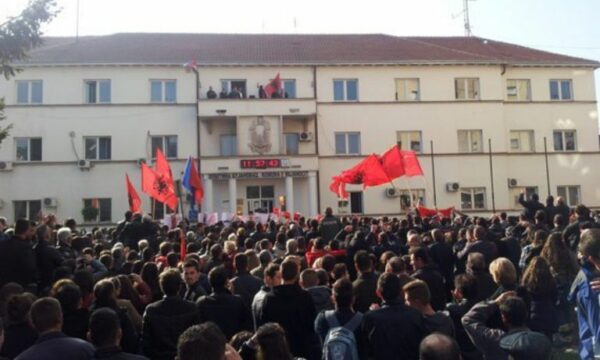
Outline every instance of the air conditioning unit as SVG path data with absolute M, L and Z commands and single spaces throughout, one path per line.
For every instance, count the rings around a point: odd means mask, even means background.
M 391 198 L 398 197 L 401 195 L 400 191 L 394 188 L 386 188 L 385 191 L 385 196 Z
M 450 182 L 446 183 L 446 191 L 449 192 L 457 192 L 460 188 L 460 184 L 457 182 Z
M 511 178 L 509 178 L 508 181 L 508 186 L 509 188 L 513 188 L 518 186 L 518 182 L 517 179 Z
M 13 169 L 13 164 L 12 162 L 0 161 L 0 171 L 12 171 Z
M 55 198 L 48 197 L 43 199 L 43 203 L 44 207 L 49 208 L 56 208 L 58 203 L 56 198 Z
M 91 167 L 91 163 L 90 161 L 85 159 L 80 159 L 77 164 L 80 169 L 90 169 Z
M 299 141 L 304 142 L 309 142 L 313 140 L 313 134 L 310 132 L 301 132 L 299 135 Z
M 147 162 L 145 158 L 138 158 L 136 162 L 138 166 L 141 166 L 142 164 L 146 164 Z

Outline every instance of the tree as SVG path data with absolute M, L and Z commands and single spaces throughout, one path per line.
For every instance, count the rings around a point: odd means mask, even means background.
M 41 25 L 49 22 L 55 17 L 58 12 L 56 5 L 55 0 L 30 0 L 29 4 L 18 16 L 9 18 L 6 22 L 0 25 L 0 71 L 7 80 L 21 70 L 11 64 L 27 59 L 27 52 L 43 43 L 42 37 Z M 9 131 L 12 125 L 9 125 L 4 127 L 0 127 L 0 143 L 9 135 Z M 4 98 L 0 99 L 0 122 L 6 118 L 4 111 Z

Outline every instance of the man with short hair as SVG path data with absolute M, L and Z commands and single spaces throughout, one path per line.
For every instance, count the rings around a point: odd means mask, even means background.
M 234 265 L 236 272 L 236 276 L 231 281 L 233 289 L 232 290 L 234 294 L 240 296 L 245 306 L 250 309 L 254 297 L 260 289 L 262 285 L 262 281 L 259 279 L 251 275 L 248 270 L 248 256 L 243 253 L 237 253 L 234 258 Z
M 69 337 L 61 332 L 63 321 L 61 308 L 59 302 L 55 299 L 46 297 L 36 300 L 32 305 L 30 314 L 32 323 L 35 329 L 39 332 L 40 336 L 34 345 L 19 355 L 15 360 L 36 360 L 40 359 L 49 360 L 60 360 L 64 359 L 75 360 L 79 359 L 84 360 L 91 359 L 94 353 L 94 349 L 92 345 L 83 340 Z
M 342 227 L 342 225 L 339 219 L 333 215 L 333 211 L 331 207 L 327 207 L 325 211 L 325 216 L 321 220 L 318 229 L 318 231 L 323 239 L 328 243 L 333 240 Z
M 253 269 L 251 269 L 250 274 L 253 276 L 257 277 L 259 279 L 263 279 L 264 277 L 264 272 L 268 265 L 271 263 L 272 259 L 272 254 L 267 250 L 261 250 L 258 255 L 260 263 L 260 266 L 257 267 Z
M 261 318 L 264 304 L 264 299 L 268 293 L 272 290 L 273 287 L 281 285 L 282 278 L 281 277 L 280 265 L 273 263 L 268 265 L 264 272 L 264 284 L 254 297 L 251 307 L 254 327 L 255 331 L 258 328 L 257 319 Z
M 54 277 L 54 271 L 63 264 L 63 258 L 55 247 L 50 245 L 51 235 L 52 231 L 50 227 L 44 224 L 37 226 L 36 233 L 37 243 L 34 248 L 36 256 L 37 267 L 39 271 L 40 277 L 38 284 L 39 291 L 46 291 L 52 284 Z
M 213 292 L 209 295 L 201 297 L 197 300 L 197 305 L 201 322 L 211 321 L 218 325 L 225 335 L 228 340 L 240 330 L 252 330 L 252 323 L 249 305 L 247 307 L 240 296 L 233 295 L 229 289 L 230 285 L 225 268 L 221 266 L 211 270 L 209 274 L 209 279 Z
M 474 306 L 470 311 L 465 314 L 461 320 L 465 330 L 475 345 L 481 352 L 486 360 L 509 360 L 509 354 L 515 359 L 540 360 L 549 358 L 551 349 L 550 340 L 543 334 L 529 330 L 525 325 L 528 318 L 527 306 L 523 300 L 515 296 L 515 292 L 509 291 L 502 294 L 495 300 L 488 302 L 482 302 Z M 486 323 L 499 309 L 503 325 L 507 330 L 487 327 Z
M 200 325 L 194 325 L 183 332 L 179 338 L 177 346 L 177 353 L 176 360 L 197 360 L 201 358 L 203 360 L 230 360 L 241 359 L 233 349 L 228 345 L 224 335 L 218 327 L 214 323 L 208 322 Z
M 14 282 L 19 284 L 24 287 L 28 287 L 33 293 L 37 293 L 37 266 L 35 254 L 32 245 L 33 228 L 29 220 L 23 219 L 19 219 L 16 223 L 13 236 L 5 240 L 0 242 L 0 287 L 10 282 Z
M 317 312 L 318 313 L 324 310 L 329 310 L 333 309 L 333 305 L 331 297 L 331 289 L 327 286 L 319 285 L 319 277 L 316 270 L 309 268 L 302 271 L 300 275 L 300 285 L 304 290 L 308 291 L 312 298 Z
M 270 322 L 277 322 L 285 329 L 290 350 L 294 356 L 312 359 L 316 358 L 318 353 L 318 348 L 315 348 L 316 342 L 316 336 L 314 332 L 314 321 L 316 317 L 316 310 L 310 294 L 299 286 L 297 282 L 300 268 L 296 259 L 290 258 L 286 258 L 281 265 L 281 272 L 283 281 L 283 285 L 275 286 L 272 291 L 265 296 L 262 314 L 258 319 L 258 324 L 261 325 Z
M 89 330 L 87 336 L 89 340 L 96 348 L 94 359 L 119 360 L 147 360 L 147 358 L 142 356 L 127 353 L 123 352 L 119 345 L 122 337 L 122 332 L 119 317 L 115 311 L 106 307 L 95 310 L 90 318 L 89 325 Z
M 518 198 L 518 202 L 522 205 L 524 209 L 523 212 L 526 217 L 529 221 L 533 221 L 536 211 L 540 210 L 544 211 L 545 209 L 544 205 L 539 202 L 539 197 L 537 193 L 531 194 L 530 199 L 526 201 L 525 196 L 526 196 L 525 191 L 521 191 Z
M 460 274 L 455 277 L 454 282 L 454 288 L 453 292 L 454 302 L 446 304 L 446 310 L 453 322 L 456 335 L 456 340 L 460 347 L 463 359 L 466 360 L 480 360 L 482 356 L 473 343 L 465 331 L 461 321 L 462 317 L 477 303 L 478 290 L 477 278 L 469 274 Z
M 490 264 L 498 255 L 497 247 L 494 243 L 486 239 L 486 235 L 487 231 L 483 226 L 477 225 L 473 229 L 473 237 L 469 238 L 469 242 L 467 244 L 457 255 L 457 260 L 463 260 L 467 258 L 470 253 L 477 252 L 483 254 L 486 264 Z
M 371 305 L 375 303 L 378 304 L 380 301 L 376 294 L 378 277 L 373 270 L 373 266 L 372 261 L 367 251 L 361 250 L 354 255 L 354 264 L 358 275 L 356 279 L 353 283 L 355 302 L 354 306 L 355 310 L 362 313 L 366 313 L 369 309 Z
M 181 274 L 177 270 L 169 269 L 160 274 L 159 285 L 161 290 L 165 295 L 163 299 L 148 305 L 143 316 L 142 337 L 141 341 L 142 345 L 143 353 L 154 360 L 171 360 L 175 356 L 177 347 L 177 339 L 182 332 L 192 325 L 199 323 L 199 319 L 197 307 L 194 303 L 182 299 L 178 296 L 182 283 Z
M 406 304 L 420 312 L 423 315 L 425 328 L 431 333 L 436 332 L 444 334 L 451 337 L 455 337 L 455 330 L 452 321 L 447 314 L 441 311 L 434 311 L 430 303 L 431 296 L 427 284 L 423 281 L 419 280 L 415 280 L 403 286 L 403 290 Z
M 419 353 L 419 345 L 426 333 L 423 323 L 423 318 L 419 312 L 405 305 L 401 296 L 400 279 L 392 273 L 384 273 L 379 277 L 377 285 L 377 294 L 383 301 L 381 308 L 366 313 L 363 318 L 362 331 L 367 335 L 368 345 L 367 353 L 369 357 L 377 360 L 398 359 L 418 359 Z
M 61 227 L 57 232 L 57 243 L 56 247 L 61 255 L 66 265 L 74 268 L 77 257 L 77 254 L 71 245 L 72 241 L 72 230 L 68 227 Z
M 182 298 L 188 301 L 195 302 L 198 298 L 207 294 L 205 289 L 201 282 L 202 277 L 206 278 L 206 275 L 199 271 L 199 266 L 197 261 L 193 259 L 190 259 L 185 262 L 183 266 L 184 272 L 184 276 L 185 288 L 181 290 L 184 292 Z
M 477 296 L 473 299 L 477 302 L 487 299 L 496 291 L 497 285 L 494 281 L 487 268 L 484 257 L 481 253 L 473 252 L 468 255 L 466 267 L 466 273 L 475 277 L 477 281 Z
M 435 333 L 437 334 L 431 334 L 424 338 L 419 347 L 419 360 L 461 360 L 461 355 L 459 347 L 457 343 L 454 339 L 443 334 Z
M 412 275 L 413 278 L 424 281 L 427 285 L 431 295 L 431 305 L 435 311 L 439 311 L 445 309 L 446 299 L 446 290 L 443 277 L 433 264 L 431 264 L 431 260 L 429 256 L 428 249 L 423 247 L 421 247 L 412 249 L 410 257 L 413 268 L 415 270 Z
M 582 359 L 592 359 L 597 352 L 600 351 L 600 335 L 600 304 L 598 300 L 598 290 L 600 290 L 600 259 L 600 229 L 587 229 L 582 232 L 579 244 L 579 253 L 583 263 L 579 272 L 572 285 L 569 297 L 570 301 L 577 304 L 577 315 L 579 327 L 579 335 L 580 339 L 579 354 Z

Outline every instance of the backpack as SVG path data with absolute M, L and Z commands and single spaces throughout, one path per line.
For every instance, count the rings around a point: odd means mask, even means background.
M 360 324 L 362 320 L 362 313 L 356 313 L 352 319 L 343 326 L 339 324 L 333 310 L 325 311 L 325 318 L 329 326 L 329 330 L 325 339 L 323 350 L 323 360 L 359 360 L 356 339 L 354 335 L 354 331 Z

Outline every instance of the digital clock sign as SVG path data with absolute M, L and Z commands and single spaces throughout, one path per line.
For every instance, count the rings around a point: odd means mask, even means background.
M 280 159 L 250 159 L 246 160 L 240 160 L 240 169 L 258 169 L 277 168 L 286 167 L 287 161 Z

